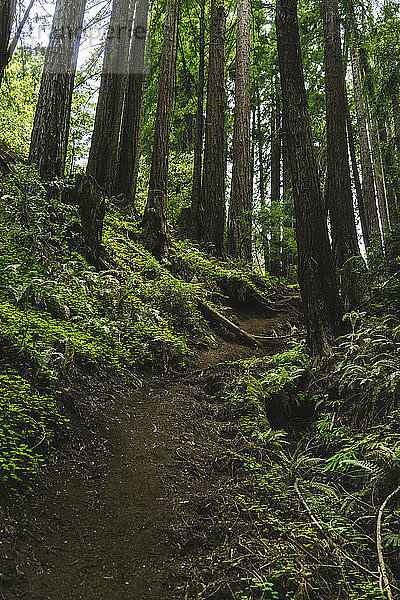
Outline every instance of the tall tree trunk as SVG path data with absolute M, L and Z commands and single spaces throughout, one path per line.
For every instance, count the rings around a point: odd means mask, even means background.
M 387 221 L 390 227 L 391 220 L 396 218 L 398 211 L 399 198 L 397 198 L 392 179 L 394 166 L 392 153 L 388 145 L 388 140 L 386 128 L 385 117 L 376 94 L 375 84 L 372 70 L 368 55 L 364 47 L 360 44 L 359 48 L 360 66 L 364 75 L 370 103 L 371 113 L 370 123 L 374 131 L 371 130 L 371 138 L 374 137 L 376 161 L 378 165 L 378 170 L 382 170 L 383 182 L 385 192 L 387 212 Z M 383 202 L 382 198 L 380 203 L 381 217 L 384 210 Z M 356 38 L 358 42 L 358 31 Z
M 382 244 L 377 206 L 376 201 L 374 179 L 374 175 L 370 149 L 367 124 L 367 114 L 363 94 L 358 48 L 354 46 L 351 51 L 351 59 L 355 102 L 357 118 L 360 152 L 362 179 L 362 194 L 364 214 L 364 222 L 363 231 L 365 244 L 367 248 L 367 253 L 369 248 L 374 248 L 378 254 L 382 254 Z
M 1 18 L 1 23 L 2 33 L 0 33 L 0 87 L 1 87 L 6 68 L 14 54 L 15 51 L 23 30 L 27 22 L 34 4 L 36 0 L 30 0 L 28 5 L 13 37 L 9 43 L 8 47 L 5 47 L 5 41 L 7 37 L 7 23 L 9 23 L 9 19 L 4 14 Z M 7 0 L 4 5 L 11 4 Z M 5 10 L 4 9 L 3 5 L 1 5 L 1 11 Z M 15 11 L 15 6 L 10 9 Z M 9 30 L 11 34 L 11 28 Z M 10 40 L 10 35 L 8 35 L 8 36 Z
M 134 206 L 137 180 L 136 175 L 140 158 L 141 137 L 143 118 L 143 96 L 145 65 L 145 59 L 149 5 L 149 0 L 137 0 L 134 24 L 131 40 L 129 63 L 128 83 L 126 88 L 122 122 L 119 155 L 115 191 L 117 195 L 123 194 Z
M 57 0 L 49 43 L 47 50 L 32 133 L 29 159 L 30 163 L 37 166 L 40 176 L 46 179 L 63 176 L 66 162 L 73 91 L 79 47 L 85 10 L 86 0 Z
M 143 219 L 143 241 L 148 250 L 152 252 L 157 258 L 161 258 L 166 250 L 168 240 L 167 229 L 167 199 L 168 167 L 170 132 L 174 84 L 174 79 L 177 50 L 177 39 L 179 0 L 168 0 L 165 19 L 164 34 L 160 68 L 158 100 L 156 114 L 154 139 L 148 198 Z
M 379 139 L 379 133 L 376 118 L 372 115 L 371 111 L 368 111 L 369 126 L 371 146 L 373 161 L 375 176 L 375 180 L 379 212 L 382 225 L 383 234 L 385 239 L 391 230 L 391 222 L 390 218 L 387 198 L 386 181 Z
M 297 0 L 277 0 L 276 24 L 284 116 L 283 127 L 295 204 L 297 245 L 298 249 L 298 275 L 308 333 L 308 344 L 314 354 L 329 354 L 331 340 L 342 332 L 342 324 L 343 307 L 339 295 L 332 253 L 329 242 L 328 232 L 312 138 L 311 127 L 302 65 L 300 40 L 297 13 Z
M 116 185 L 119 141 L 124 94 L 126 89 L 128 69 L 128 57 L 133 11 L 133 2 L 129 0 L 113 0 L 111 16 L 107 35 L 101 80 L 93 133 L 87 169 L 87 173 L 95 179 L 99 186 L 110 194 L 114 194 Z
M 396 186 L 397 183 L 395 175 L 396 169 L 393 153 L 393 148 L 389 140 L 386 119 L 381 107 L 379 106 L 376 112 L 376 117 L 381 147 L 381 151 L 382 161 L 385 178 L 387 203 L 389 212 L 390 219 L 394 221 L 398 220 L 400 205 L 400 193 Z
M 286 147 L 286 137 L 283 131 L 281 130 L 282 162 L 282 197 L 283 219 L 282 225 L 283 229 L 282 234 L 284 239 L 285 229 L 294 229 L 295 225 L 293 215 L 292 197 L 290 193 L 291 188 L 288 158 L 288 151 Z M 291 273 L 291 267 L 294 266 L 293 254 L 288 245 L 284 245 L 282 256 L 282 272 L 283 276 L 288 278 Z
M 275 99 L 271 117 L 271 209 L 270 232 L 270 247 L 269 270 L 272 275 L 277 276 L 281 276 L 281 246 L 282 248 L 280 211 L 281 197 L 281 157 L 282 153 L 281 136 L 281 126 L 280 101 L 276 84 L 274 84 L 275 90 Z
M 202 168 L 203 145 L 204 129 L 204 101 L 205 77 L 205 0 L 201 0 L 200 32 L 199 43 L 199 70 L 197 96 L 196 127 L 195 139 L 193 177 L 191 201 L 191 215 L 193 236 L 198 240 L 200 236 L 201 210 L 201 190 Z
M 369 231 L 365 213 L 364 201 L 362 189 L 362 185 L 360 173 L 358 165 L 353 124 L 351 118 L 350 109 L 348 105 L 346 118 L 347 120 L 347 126 L 349 150 L 355 191 L 361 226 L 363 237 L 367 252 L 367 255 L 369 252 Z
M 218 256 L 222 256 L 224 248 L 224 236 L 226 209 L 225 204 L 226 153 L 225 138 L 225 121 L 226 103 L 225 80 L 225 50 L 226 16 L 224 0 L 211 0 L 211 16 L 209 62 L 207 97 L 205 144 L 201 201 L 201 223 L 200 240 L 210 245 L 214 253 Z
M 346 308 L 356 307 L 365 299 L 366 291 L 365 287 L 360 276 L 360 270 L 364 267 L 360 252 L 354 212 L 347 141 L 346 122 L 346 96 L 344 71 L 341 47 L 340 26 L 340 18 L 337 0 L 323 0 L 324 43 L 326 96 L 327 140 L 327 177 L 325 191 L 325 202 L 330 215 L 333 251 L 341 282 L 341 288 Z
M 264 267 L 266 272 L 268 267 L 269 247 L 268 238 L 267 215 L 266 197 L 265 188 L 264 148 L 264 143 L 261 120 L 261 102 L 258 88 L 257 90 L 257 130 L 258 152 L 259 180 L 259 192 L 260 196 L 261 218 L 262 240 L 263 249 Z
M 251 23 L 250 0 L 239 0 L 237 11 L 236 75 L 235 88 L 235 108 L 233 142 L 233 155 L 232 186 L 229 215 L 227 246 L 230 255 L 248 262 L 252 262 L 252 214 L 251 191 L 251 147 L 250 136 L 251 104 L 250 100 L 251 88 L 251 74 L 250 51 Z
M 4 72 L 8 62 L 8 52 L 12 28 L 15 16 L 17 0 L 0 0 L 0 86 L 4 75 Z
M 399 97 L 400 85 L 397 84 L 396 88 L 393 92 L 391 99 L 393 113 L 394 125 L 394 141 L 398 154 L 400 151 L 400 108 Z

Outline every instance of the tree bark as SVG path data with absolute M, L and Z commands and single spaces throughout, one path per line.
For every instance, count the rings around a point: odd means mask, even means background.
M 250 51 L 251 21 L 250 0 L 240 0 L 237 9 L 236 75 L 235 86 L 235 106 L 233 144 L 232 188 L 230 202 L 227 246 L 229 254 L 248 263 L 252 262 L 252 213 L 251 190 L 251 143 L 250 139 L 251 123 L 251 74 Z
M 258 155 L 259 177 L 260 209 L 261 207 L 261 227 L 263 251 L 264 265 L 265 270 L 267 272 L 269 251 L 267 219 L 266 194 L 265 191 L 265 179 L 264 156 L 264 144 L 261 120 L 261 102 L 258 88 L 257 91 L 257 127 Z
M 388 205 L 387 197 L 386 180 L 384 170 L 379 138 L 379 133 L 376 118 L 368 111 L 370 137 L 375 176 L 375 180 L 377 195 L 379 211 L 384 238 L 388 235 L 391 230 L 391 222 Z
M 224 235 L 226 211 L 225 204 L 226 155 L 225 136 L 225 121 L 226 103 L 225 80 L 225 50 L 226 16 L 224 0 L 211 0 L 211 16 L 209 62 L 207 97 L 205 143 L 201 200 L 200 240 L 208 245 L 210 250 L 218 256 L 222 256 L 224 251 Z
M 281 180 L 281 157 L 282 156 L 280 102 L 276 84 L 275 85 L 275 98 L 271 118 L 271 210 L 270 233 L 270 245 L 269 270 L 272 275 L 280 277 L 281 273 L 281 224 L 280 220 Z
M 167 195 L 169 146 L 175 70 L 177 51 L 177 39 L 179 0 L 168 0 L 165 22 L 163 44 L 160 67 L 158 100 L 156 114 L 154 139 L 148 198 L 142 223 L 143 227 L 142 235 L 144 244 L 149 251 L 157 258 L 161 258 L 165 253 L 168 241 L 167 228 Z
M 347 141 L 346 122 L 346 94 L 343 61 L 342 57 L 338 0 L 323 0 L 324 43 L 327 134 L 327 177 L 325 191 L 325 201 L 330 217 L 334 257 L 340 278 L 342 292 L 347 310 L 362 304 L 366 297 L 366 290 L 359 273 L 365 268 L 360 252 L 354 212 Z
M 30 13 L 36 0 L 30 0 L 28 5 L 13 37 L 5 51 L 3 49 L 3 44 L 7 36 L 3 36 L 3 34 L 0 34 L 0 39 L 3 39 L 0 42 L 0 48 L 2 48 L 0 51 L 0 87 L 1 87 L 5 72 L 6 69 L 10 61 L 13 56 L 21 36 L 23 30 L 30 15 Z M 2 27 L 4 27 L 4 23 L 3 21 Z M 10 10 L 13 10 L 12 6 Z M 8 36 L 10 41 L 10 34 L 9 36 Z M 11 34 L 11 28 L 10 31 Z
M 15 16 L 17 0 L 0 0 L 0 87 L 4 76 L 4 72 L 9 60 L 8 56 L 8 52 L 12 28 Z
M 346 115 L 349 150 L 353 176 L 353 181 L 356 194 L 357 203 L 360 219 L 362 232 L 365 245 L 368 253 L 369 245 L 368 241 L 369 239 L 369 231 L 366 219 L 361 179 L 357 159 L 353 124 L 351 119 L 350 108 L 347 101 L 347 115 Z
M 298 250 L 298 275 L 308 334 L 308 345 L 314 354 L 331 354 L 330 345 L 333 339 L 343 331 L 343 308 L 339 295 L 332 253 L 329 242 L 328 232 L 312 138 L 310 119 L 304 80 L 297 12 L 297 0 L 277 0 L 276 24 L 284 116 L 283 121 L 283 128 L 295 205 L 297 242 Z
M 50 179 L 64 175 L 68 144 L 72 98 L 79 47 L 85 10 L 86 0 L 57 0 L 49 43 L 47 50 L 33 127 L 29 158 L 30 163 L 37 166 L 40 176 L 45 179 Z
M 149 0 L 137 0 L 135 17 L 132 35 L 129 62 L 128 84 L 126 90 L 122 121 L 121 134 L 115 190 L 116 195 L 122 194 L 134 206 L 136 191 L 137 180 L 135 176 L 140 158 L 141 138 L 143 119 L 143 96 L 145 69 L 145 59 L 148 19 Z
M 79 175 L 76 182 L 75 193 L 79 203 L 80 216 L 83 236 L 85 247 L 85 253 L 90 263 L 97 267 L 101 266 L 100 263 L 100 256 L 104 218 L 105 214 L 105 204 L 101 189 L 92 177 L 83 175 Z
M 196 127 L 195 139 L 193 177 L 191 200 L 191 209 L 192 231 L 195 239 L 199 239 L 200 235 L 201 211 L 201 189 L 203 148 L 204 128 L 204 101 L 205 77 L 205 0 L 201 0 L 200 32 L 199 49 L 199 70 L 197 96 Z
M 111 16 L 107 36 L 103 62 L 103 67 L 93 133 L 87 169 L 87 173 L 95 179 L 99 186 L 109 194 L 115 194 L 116 186 L 119 142 L 124 95 L 126 90 L 128 70 L 128 58 L 133 12 L 133 0 L 113 0 Z
M 282 222 L 283 230 L 282 234 L 284 241 L 285 230 L 295 229 L 293 205 L 292 197 L 288 159 L 288 151 L 286 145 L 286 136 L 281 132 L 282 158 L 282 186 L 283 224 Z M 291 273 L 291 269 L 295 264 L 295 254 L 290 248 L 289 244 L 284 245 L 282 255 L 282 275 L 287 278 L 293 277 L 293 273 Z
M 377 98 L 375 84 L 372 70 L 368 55 L 364 47 L 360 45 L 359 47 L 360 65 L 365 78 L 366 86 L 370 100 L 371 116 L 370 122 L 374 131 L 371 131 L 371 137 L 374 137 L 376 161 L 378 170 L 382 170 L 383 184 L 385 192 L 385 201 L 387 213 L 387 219 L 384 217 L 390 227 L 391 220 L 397 218 L 399 200 L 396 195 L 396 190 L 394 187 L 392 179 L 394 166 L 392 153 L 389 147 L 384 114 Z M 383 197 L 380 204 L 381 211 L 381 217 L 385 210 Z M 358 32 L 356 38 L 358 41 Z
M 358 48 L 355 45 L 351 50 L 351 59 L 355 102 L 357 118 L 361 165 L 362 179 L 362 193 L 364 217 L 364 222 L 363 231 L 365 244 L 367 248 L 367 254 L 370 248 L 374 248 L 378 254 L 382 254 L 382 244 L 378 213 L 375 193 L 374 176 L 368 132 L 367 121 L 367 113 L 364 101 Z

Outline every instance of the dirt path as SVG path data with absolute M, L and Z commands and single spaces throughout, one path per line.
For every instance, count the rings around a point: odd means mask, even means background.
M 202 597 L 231 598 L 228 587 L 217 585 L 215 550 L 224 546 L 227 533 L 215 515 L 228 496 L 234 494 L 235 478 L 223 462 L 232 437 L 232 426 L 226 415 L 226 408 L 218 396 L 218 380 L 214 375 L 215 365 L 224 361 L 254 354 L 253 350 L 223 340 L 217 349 L 202 354 L 197 361 L 197 369 L 184 377 L 150 380 L 140 389 L 129 393 L 111 409 L 108 418 L 108 431 L 104 431 L 108 460 L 100 455 L 88 471 L 76 472 L 73 464 L 68 472 L 55 473 L 42 492 L 25 502 L 18 517 L 18 531 L 2 547 L 0 598 L 8 600 L 22 599 L 33 600 L 186 600 Z M 240 324 L 252 334 L 271 331 L 271 322 L 263 318 L 248 317 Z

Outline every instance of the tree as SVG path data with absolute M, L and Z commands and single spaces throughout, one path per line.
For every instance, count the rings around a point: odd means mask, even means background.
M 206 5 L 205 0 L 201 0 L 200 30 L 199 37 L 199 70 L 197 92 L 196 127 L 195 136 L 193 176 L 191 204 L 191 209 L 192 231 L 195 238 L 199 238 L 199 228 L 201 220 L 201 191 L 202 169 L 204 126 L 204 100 L 205 78 L 205 11 Z
M 280 100 L 278 94 L 277 85 L 275 82 L 273 86 L 275 96 L 271 116 L 271 163 L 270 167 L 271 177 L 271 200 L 270 229 L 270 245 L 269 270 L 272 275 L 277 276 L 281 275 L 281 259 L 280 255 L 281 247 L 281 222 L 280 215 L 281 205 L 280 201 L 281 197 L 281 156 L 282 152 L 281 135 L 281 127 Z
M 343 308 L 339 295 L 332 253 L 328 236 L 328 232 L 313 145 L 304 78 L 297 13 L 297 0 L 277 0 L 276 24 L 283 107 L 283 117 L 284 145 L 287 155 L 295 204 L 297 245 L 298 249 L 298 275 L 308 333 L 308 343 L 313 353 L 326 354 L 331 352 L 330 347 L 333 338 L 342 332 L 343 326 L 342 320 Z
M 378 214 L 376 202 L 374 176 L 369 139 L 367 121 L 368 117 L 364 100 L 358 49 L 355 45 L 351 51 L 351 58 L 355 103 L 356 109 L 361 162 L 362 182 L 362 193 L 364 220 L 363 232 L 365 244 L 368 249 L 376 245 L 376 249 L 380 254 L 382 251 L 382 245 Z
M 152 252 L 156 258 L 161 258 L 166 250 L 168 240 L 167 227 L 167 202 L 168 162 L 171 119 L 177 49 L 177 39 L 179 0 L 168 0 L 165 19 L 163 44 L 160 65 L 159 84 L 154 136 L 152 159 L 147 202 L 142 224 L 143 229 L 142 234 L 143 241 L 148 250 Z
M 240 0 L 237 9 L 236 73 L 235 86 L 235 106 L 233 144 L 232 189 L 230 202 L 227 247 L 230 255 L 248 262 L 252 261 L 252 245 L 251 160 L 250 126 L 251 112 L 250 92 L 251 84 L 250 42 L 251 26 L 250 0 Z
M 267 215 L 265 183 L 264 178 L 265 178 L 264 155 L 264 138 L 261 120 L 261 103 L 258 85 L 256 89 L 257 97 L 257 136 L 258 156 L 259 178 L 259 191 L 261 215 L 261 227 L 262 245 L 265 271 L 268 267 L 269 247 L 268 238 Z
M 137 0 L 136 10 L 131 42 L 129 65 L 128 84 L 126 88 L 122 122 L 117 175 L 115 190 L 117 195 L 122 194 L 134 203 L 136 194 L 137 178 L 139 167 L 143 113 L 143 98 L 146 44 L 149 6 L 149 0 Z
M 128 58 L 133 12 L 133 2 L 129 0 L 113 0 L 112 9 L 105 47 L 101 80 L 93 133 L 87 169 L 87 173 L 94 178 L 99 186 L 110 194 L 114 194 L 116 190 L 119 140 L 124 97 L 127 80 Z
M 11 31 L 15 13 L 16 5 L 16 0 L 2 0 L 0 7 L 0 88 L 1 86 L 6 68 L 12 57 L 15 51 L 23 30 L 29 17 L 31 11 L 36 0 L 30 0 L 28 5 L 14 35 L 12 40 L 10 42 Z
M 360 252 L 354 211 L 347 140 L 347 128 L 346 124 L 347 104 L 343 63 L 341 45 L 339 8 L 337 0 L 323 0 L 324 49 L 326 103 L 327 155 L 327 175 L 325 189 L 325 203 L 330 215 L 331 229 L 334 256 L 340 279 L 342 292 L 346 307 L 351 308 L 355 307 L 362 303 L 365 298 L 366 291 L 359 273 L 364 267 Z
M 4 71 L 8 62 L 8 49 L 11 35 L 12 27 L 14 21 L 16 8 L 17 0 L 0 0 L 0 86 L 4 73 Z
M 85 10 L 86 0 L 57 0 L 49 43 L 47 50 L 32 132 L 29 159 L 30 163 L 37 166 L 40 176 L 46 179 L 50 179 L 64 175 L 67 152 L 73 91 L 79 47 Z
M 200 215 L 200 240 L 208 244 L 217 256 L 222 256 L 224 251 L 224 237 L 226 210 L 225 205 L 226 151 L 225 146 L 225 119 L 226 103 L 225 80 L 225 50 L 226 16 L 224 0 L 211 0 L 211 16 L 207 97 L 205 145 L 204 157 Z

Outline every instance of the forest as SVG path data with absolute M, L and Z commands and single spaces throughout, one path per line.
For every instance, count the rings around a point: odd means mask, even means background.
M 393 0 L 0 0 L 0 600 L 394 600 L 400 597 L 400 1 Z

